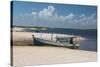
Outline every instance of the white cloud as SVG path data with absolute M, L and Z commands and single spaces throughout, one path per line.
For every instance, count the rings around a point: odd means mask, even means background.
M 79 24 L 83 25 L 87 25 L 96 24 L 96 18 L 94 14 L 89 15 L 91 16 L 87 16 L 84 14 L 80 15 L 79 17 L 75 18 L 73 22 L 79 23 Z
M 32 16 L 30 16 L 31 17 L 34 18 L 29 20 L 33 22 L 31 24 L 41 25 L 53 27 L 57 27 L 70 28 L 68 27 L 73 28 L 88 28 L 88 27 L 92 28 L 96 28 L 97 20 L 96 16 L 95 18 L 96 14 L 92 14 L 87 16 L 88 15 L 83 14 L 77 15 L 73 13 L 69 13 L 68 15 L 63 15 L 55 13 L 57 12 L 55 7 L 53 6 L 48 6 L 48 7 L 43 9 L 39 11 L 33 10 L 31 14 L 28 14 Z M 29 16 L 28 16 L 26 15 L 28 18 L 30 17 Z M 25 17 L 25 15 L 23 16 Z
M 52 20 L 52 22 L 57 21 L 57 20 L 60 21 L 64 21 L 73 19 L 74 15 L 75 14 L 71 13 L 70 14 L 65 16 L 61 15 L 59 15 L 55 12 L 55 8 L 52 6 L 47 6 L 49 7 L 45 8 L 42 10 L 38 12 L 34 12 L 33 10 L 32 15 L 35 16 L 33 15 L 37 16 L 37 18 L 43 19 L 41 21 L 45 19 L 48 20 Z
M 46 17 L 44 18 L 49 17 L 53 16 L 55 9 L 53 6 L 48 6 L 48 8 L 45 8 L 39 12 L 38 13 L 37 15 L 41 18 L 41 17 L 43 18 Z
M 32 12 L 33 17 L 34 16 L 37 15 L 37 12 Z

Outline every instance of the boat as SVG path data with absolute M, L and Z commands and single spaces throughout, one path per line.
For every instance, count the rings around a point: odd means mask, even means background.
M 51 40 L 47 40 L 42 38 L 38 38 L 33 35 L 32 34 L 33 38 L 33 44 L 41 46 L 46 45 L 59 46 L 66 47 L 75 48 L 73 49 L 78 48 L 80 47 L 80 43 L 79 42 L 81 41 L 77 40 L 77 37 L 76 36 L 68 37 L 59 37 L 61 36 L 55 37 L 55 40 L 52 39 L 53 37 L 52 38 L 51 36 Z

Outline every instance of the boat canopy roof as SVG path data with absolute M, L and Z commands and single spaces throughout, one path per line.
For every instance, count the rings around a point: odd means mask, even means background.
M 78 38 L 76 36 L 66 37 L 57 36 L 56 38 L 58 39 L 62 39 L 73 38 Z

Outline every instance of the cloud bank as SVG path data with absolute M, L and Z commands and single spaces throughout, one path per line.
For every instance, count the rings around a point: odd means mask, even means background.
M 28 14 L 27 13 L 19 16 L 18 18 L 17 16 L 17 22 L 21 22 L 21 24 L 24 24 L 24 22 L 30 25 L 43 26 L 53 27 L 60 28 L 74 28 L 87 29 L 96 28 L 97 21 L 96 14 L 92 14 L 88 16 L 89 15 L 85 15 L 85 13 L 80 14 L 82 15 L 77 15 L 73 13 L 69 13 L 68 15 L 57 14 L 56 8 L 55 7 L 50 5 L 51 6 L 49 6 L 46 8 L 42 9 L 39 11 L 37 11 L 33 10 L 32 13 Z

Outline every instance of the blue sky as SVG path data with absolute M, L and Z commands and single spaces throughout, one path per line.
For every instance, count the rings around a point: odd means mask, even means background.
M 97 7 L 95 6 L 78 5 L 66 4 L 61 4 L 47 3 L 43 3 L 31 2 L 17 1 L 13 1 L 13 25 L 27 25 L 31 26 L 29 25 L 34 26 L 45 26 L 53 28 L 68 28 L 83 29 L 96 29 L 97 25 Z

